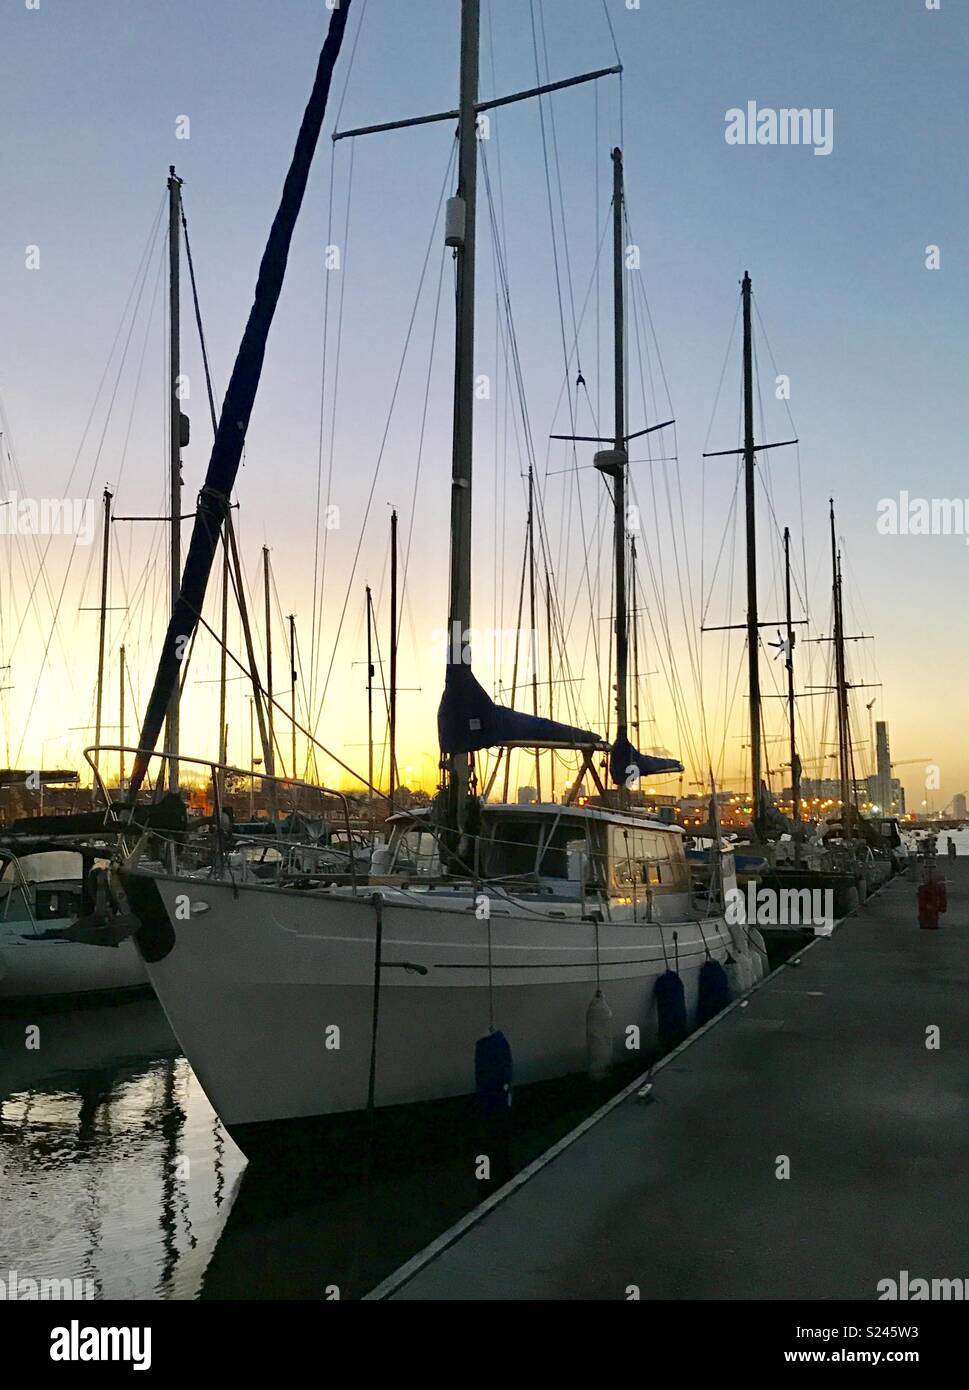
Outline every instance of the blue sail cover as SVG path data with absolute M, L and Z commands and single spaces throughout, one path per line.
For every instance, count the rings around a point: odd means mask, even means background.
M 610 759 L 610 772 L 613 782 L 618 785 L 625 785 L 631 771 L 636 768 L 640 775 L 647 777 L 661 773 L 676 772 L 683 772 L 684 768 L 680 760 L 643 755 L 632 746 L 623 727 L 613 746 Z
M 200 617 L 212 564 L 237 474 L 261 374 L 269 334 L 283 284 L 291 244 L 324 118 L 333 74 L 344 36 L 351 0 L 345 0 L 331 11 L 329 26 L 278 207 L 259 270 L 253 304 L 225 396 L 181 580 L 180 593 L 168 627 L 133 766 L 129 794 L 132 804 L 143 780 L 179 677 L 182 660 Z
M 447 667 L 444 692 L 438 710 L 439 745 L 444 754 L 469 753 L 503 744 L 522 744 L 530 746 L 602 747 L 602 740 L 598 735 L 551 720 L 496 705 L 475 678 L 469 665 L 451 662 Z

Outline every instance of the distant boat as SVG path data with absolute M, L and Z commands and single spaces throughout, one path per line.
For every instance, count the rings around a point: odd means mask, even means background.
M 836 541 L 833 500 L 830 509 L 833 580 L 834 660 L 841 796 L 838 827 L 817 827 L 802 818 L 801 765 L 796 739 L 794 662 L 795 636 L 791 604 L 792 583 L 789 528 L 784 528 L 785 635 L 774 644 L 785 657 L 793 820 L 780 813 L 763 778 L 764 749 L 760 663 L 761 623 L 759 619 L 755 489 L 755 456 L 762 450 L 799 443 L 796 438 L 771 445 L 755 443 L 755 395 L 751 276 L 745 272 L 742 283 L 743 351 L 743 447 L 705 455 L 742 454 L 745 480 L 745 533 L 747 604 L 746 622 L 750 764 L 751 828 L 748 840 L 737 845 L 750 861 L 738 875 L 740 882 L 756 882 L 776 893 L 786 890 L 832 892 L 834 917 L 844 917 L 892 874 L 894 860 L 875 825 L 863 819 L 850 790 L 855 784 L 848 697 L 851 687 L 846 676 L 841 557 Z M 803 934 L 812 935 L 814 923 L 806 922 Z
M 147 973 L 131 938 L 101 945 L 67 938 L 64 933 L 70 932 L 85 915 L 98 909 L 85 880 L 85 856 L 79 850 L 56 848 L 30 850 L 25 845 L 18 854 L 9 849 L 0 849 L 0 1001 L 110 994 L 148 988 Z M 101 855 L 107 866 L 109 850 Z

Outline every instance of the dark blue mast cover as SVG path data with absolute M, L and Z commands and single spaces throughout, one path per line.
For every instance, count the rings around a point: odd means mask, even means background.
M 448 663 L 445 688 L 438 710 L 438 728 L 440 749 L 446 754 L 467 753 L 507 743 L 522 743 L 528 745 L 563 745 L 569 747 L 602 747 L 602 740 L 598 735 L 547 719 L 496 705 L 475 678 L 469 665 L 462 663 Z
M 142 782 L 157 741 L 179 675 L 180 663 L 194 634 L 203 604 L 209 575 L 237 473 L 260 378 L 269 333 L 281 291 L 292 239 L 325 114 L 333 72 L 340 52 L 352 0 L 343 0 L 331 13 L 329 27 L 278 208 L 261 262 L 253 304 L 226 394 L 204 484 L 200 492 L 193 532 L 182 576 L 180 593 L 167 631 L 131 777 L 130 794 L 132 802 Z
M 610 774 L 613 782 L 619 785 L 625 785 L 630 774 L 635 768 L 641 776 L 649 777 L 656 774 L 670 772 L 684 772 L 684 767 L 679 760 L 658 757 L 640 754 L 631 744 L 625 730 L 621 729 L 612 749 L 610 760 Z

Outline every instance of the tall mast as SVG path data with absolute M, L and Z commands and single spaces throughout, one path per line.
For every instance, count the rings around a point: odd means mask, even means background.
M 103 531 L 99 621 L 99 647 L 95 721 L 95 750 L 100 745 L 101 734 L 104 680 L 104 662 L 107 620 L 107 600 L 112 493 L 105 487 L 103 495 Z M 95 773 L 98 769 L 99 754 L 95 751 L 94 760 Z M 97 797 L 96 779 L 91 793 Z
M 790 751 L 792 783 L 793 818 L 795 822 L 800 821 L 800 772 L 796 744 L 794 667 L 793 659 L 794 639 L 792 617 L 790 546 L 790 530 L 785 526 L 784 535 L 786 615 L 786 667 L 787 671 Z
M 833 499 L 830 499 L 830 528 L 832 553 L 835 678 L 837 701 L 840 786 L 842 809 L 842 826 L 845 838 L 851 838 L 852 830 L 849 819 L 849 744 L 845 643 L 843 628 L 841 565 L 836 538 Z
M 219 709 L 218 760 L 223 763 L 227 762 L 227 752 L 225 732 L 226 725 L 228 628 L 229 552 L 228 538 L 223 529 L 222 541 L 223 546 L 221 625 L 220 675 L 219 684 Z
M 397 511 L 393 508 L 391 516 L 391 622 L 390 645 L 389 740 L 389 811 L 393 815 L 396 784 L 396 725 L 397 703 L 397 651 L 398 633 L 397 610 Z
M 373 686 L 374 670 L 372 645 L 373 635 L 373 610 L 371 589 L 369 584 L 366 589 L 367 623 L 367 674 L 368 746 L 368 782 L 371 798 L 373 794 L 374 785 L 373 780 L 374 770 L 373 715 Z
M 550 720 L 554 720 L 553 679 L 553 648 L 551 583 L 547 564 L 545 570 L 545 584 L 548 674 L 548 716 Z M 549 799 L 551 803 L 555 801 L 555 749 L 549 749 L 550 763 L 550 776 Z
M 249 736 L 250 765 L 249 816 L 250 820 L 254 819 L 255 813 L 255 767 L 253 713 L 255 700 L 255 694 L 249 698 Z
M 616 688 L 617 741 L 623 737 L 627 728 L 628 636 L 626 601 L 625 530 L 625 490 L 627 459 L 625 443 L 624 298 L 624 249 L 623 242 L 624 220 L 623 165 L 621 149 L 615 148 L 612 155 L 614 171 L 613 215 L 614 267 L 614 426 L 616 465 L 614 476 L 615 500 L 615 578 Z
M 632 662 L 633 726 L 635 733 L 634 743 L 639 747 L 640 725 L 640 683 L 638 634 L 639 622 L 637 555 L 635 538 L 633 535 L 630 539 L 632 619 Z
M 246 649 L 247 660 L 265 767 L 268 776 L 272 776 L 274 771 L 274 760 L 272 743 L 268 735 L 254 645 L 245 592 L 244 579 L 231 512 L 227 510 L 224 519 L 224 532 L 229 544 L 233 581 Z
M 269 549 L 264 545 L 263 553 L 264 605 L 267 674 L 266 695 L 266 710 L 268 746 L 270 753 L 274 755 L 275 747 L 274 732 L 273 682 L 272 659 L 271 606 L 270 591 L 271 587 Z M 267 771 L 271 776 L 274 771 L 274 766 L 267 766 Z
M 761 728 L 761 695 L 760 690 L 755 511 L 755 464 L 751 303 L 751 278 L 746 271 L 742 284 L 743 324 L 744 467 L 745 481 L 747 587 L 747 636 L 748 648 L 752 809 L 753 825 L 757 824 L 760 817 L 761 758 L 762 733 Z
M 125 757 L 124 753 L 125 737 L 125 682 L 126 676 L 125 653 L 125 647 L 123 643 L 120 648 L 119 671 L 119 746 L 121 750 L 119 757 L 119 792 L 123 792 L 125 776 Z
M 298 779 L 297 758 L 297 676 L 296 649 L 296 621 L 294 613 L 288 616 L 290 644 L 291 708 L 292 734 L 291 750 L 292 764 L 292 776 L 294 781 Z
M 613 482 L 614 520 L 616 678 L 616 723 L 615 740 L 617 744 L 627 736 L 628 662 L 628 623 L 626 585 L 626 559 L 625 490 L 627 462 L 625 423 L 624 241 L 624 207 L 622 151 L 617 147 L 612 151 L 613 169 L 614 373 L 614 439 L 612 448 L 598 452 L 594 460 L 594 467 Z M 621 805 L 626 800 L 626 791 L 623 785 L 618 794 Z
M 527 524 L 530 606 L 531 656 L 532 676 L 533 714 L 538 717 L 538 650 L 536 616 L 534 534 L 534 486 L 533 467 L 530 463 L 528 470 L 528 515 Z M 536 748 L 535 757 L 536 779 L 536 798 L 539 804 L 542 800 L 541 759 L 540 749 Z
M 174 614 L 180 591 L 181 571 L 181 539 L 180 526 L 182 481 L 181 473 L 182 421 L 180 402 L 180 244 L 181 180 L 176 177 L 174 166 L 170 166 L 170 175 L 168 180 L 169 202 L 169 358 L 170 396 L 170 613 Z M 177 792 L 179 784 L 177 756 L 179 751 L 180 680 L 175 680 L 167 713 L 165 751 L 168 756 L 167 766 L 169 791 Z
M 450 522 L 449 661 L 462 661 L 464 639 L 471 623 L 471 524 L 475 317 L 475 233 L 477 190 L 477 111 L 479 72 L 480 0 L 462 0 L 458 172 L 457 200 L 452 204 L 462 225 L 453 240 L 456 258 L 456 316 L 451 505 Z M 469 760 L 467 753 L 451 754 L 448 767 L 460 825 L 468 782 Z

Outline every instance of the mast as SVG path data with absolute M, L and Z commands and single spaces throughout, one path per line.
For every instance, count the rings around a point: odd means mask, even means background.
M 760 819 L 761 751 L 762 746 L 756 551 L 755 506 L 755 466 L 751 300 L 752 283 L 746 271 L 742 284 L 743 322 L 744 469 L 745 483 L 747 591 L 747 629 L 749 684 L 752 806 L 752 822 L 755 827 Z
M 291 752 L 292 762 L 292 776 L 294 781 L 298 780 L 297 759 L 297 691 L 296 636 L 296 622 L 294 613 L 288 616 L 290 645 L 291 708 L 292 736 Z
M 614 431 L 613 448 L 596 453 L 594 464 L 595 468 L 613 481 L 614 523 L 616 678 L 616 745 L 627 737 L 628 661 L 628 621 L 626 583 L 626 473 L 628 461 L 626 446 L 624 293 L 624 207 L 622 151 L 617 147 L 612 151 L 613 171 L 614 373 Z M 618 792 L 619 805 L 625 804 L 627 797 L 625 785 L 621 785 Z
M 180 591 L 181 571 L 181 540 L 180 525 L 182 480 L 181 474 L 182 420 L 180 401 L 180 242 L 181 180 L 176 177 L 174 166 L 170 166 L 170 175 L 168 180 L 169 202 L 169 353 L 170 403 L 170 615 L 174 615 Z M 171 792 L 178 792 L 179 776 L 177 757 L 179 750 L 180 682 L 175 680 L 167 712 L 165 745 L 168 787 Z
M 450 664 L 462 662 L 465 636 L 471 625 L 471 550 L 475 313 L 475 233 L 477 190 L 477 105 L 479 76 L 480 0 L 462 0 L 459 122 L 458 181 L 456 196 L 450 205 L 462 226 L 453 239 L 456 261 L 456 313 L 454 395 L 450 529 L 450 580 L 448 626 Z M 469 754 L 457 753 L 449 756 L 450 788 L 458 826 L 463 822 L 463 809 L 468 790 Z
M 374 772 L 373 713 L 373 686 L 374 670 L 372 644 L 373 638 L 373 617 L 372 594 L 369 584 L 366 589 L 367 625 L 367 670 L 368 674 L 367 685 L 368 735 L 368 785 L 371 798 L 374 788 L 373 778 Z
M 272 660 L 271 603 L 270 593 L 271 589 L 269 551 L 268 546 L 263 546 L 264 607 L 267 675 L 266 694 L 266 712 L 268 748 L 272 754 L 275 748 L 274 733 L 273 682 Z M 271 776 L 274 771 L 274 766 L 267 766 L 267 771 Z
M 532 676 L 533 714 L 538 717 L 538 656 L 536 614 L 534 538 L 534 486 L 533 467 L 530 463 L 528 470 L 528 515 L 527 524 L 530 606 L 531 656 Z M 535 757 L 536 779 L 536 799 L 540 804 L 542 800 L 541 767 L 541 751 L 536 747 Z
M 254 695 L 249 698 L 249 724 L 250 764 L 249 817 L 251 821 L 255 816 L 255 789 L 254 785 L 255 773 L 253 712 L 255 697 Z
M 625 528 L 625 490 L 627 459 L 625 440 L 624 304 L 623 191 L 623 166 L 621 149 L 613 150 L 614 180 L 613 213 L 614 265 L 614 427 L 616 460 L 615 485 L 615 532 L 616 686 L 617 741 L 625 734 L 627 725 L 628 635 L 626 603 Z
M 630 541 L 632 619 L 632 663 L 633 727 L 635 731 L 635 743 L 639 747 L 640 725 L 640 682 L 638 633 L 639 629 L 638 576 L 637 567 L 637 556 L 635 536 L 631 536 Z
M 393 508 L 391 516 L 391 605 L 389 718 L 389 813 L 394 814 L 394 796 L 396 788 L 396 725 L 397 703 L 397 643 L 398 639 L 397 606 L 397 511 Z
M 548 674 L 548 716 L 550 720 L 554 720 L 553 681 L 553 644 L 552 621 L 552 600 L 550 575 L 546 564 L 545 569 L 545 584 Z M 549 800 L 554 803 L 555 797 L 555 749 L 549 749 L 550 763 L 550 779 Z
M 119 757 L 119 792 L 123 792 L 125 776 L 125 757 L 124 753 L 125 737 L 125 679 L 126 675 L 125 658 L 125 647 L 123 643 L 120 648 L 119 673 L 119 746 L 121 750 Z
M 101 735 L 104 680 L 104 661 L 107 618 L 107 601 L 111 507 L 112 495 L 106 486 L 102 497 L 104 506 L 99 621 L 99 647 L 96 695 L 94 769 L 98 771 L 99 755 L 97 749 L 100 744 Z M 91 794 L 97 799 L 97 778 Z
M 832 553 L 835 678 L 837 702 L 840 787 L 842 810 L 842 826 L 845 839 L 851 838 L 853 830 L 849 823 L 849 742 L 845 645 L 843 626 L 841 565 L 836 538 L 833 499 L 830 499 L 830 528 Z
M 244 585 L 244 580 L 231 513 L 227 510 L 224 519 L 225 534 L 229 543 L 234 585 L 246 649 L 246 653 L 265 766 L 269 775 L 273 769 L 272 746 L 268 736 L 262 702 L 262 695 Z
M 796 823 L 800 820 L 800 772 L 796 744 L 795 698 L 793 651 L 795 642 L 792 619 L 790 549 L 790 530 L 785 526 L 784 535 L 786 615 L 787 644 L 786 649 L 786 667 L 787 671 L 790 751 L 792 783 L 793 818 Z
M 227 763 L 227 752 L 225 731 L 226 727 L 228 620 L 229 550 L 227 537 L 223 531 L 222 601 L 221 610 L 221 642 L 220 659 L 218 760 L 223 763 Z

